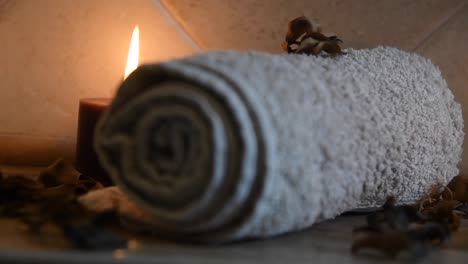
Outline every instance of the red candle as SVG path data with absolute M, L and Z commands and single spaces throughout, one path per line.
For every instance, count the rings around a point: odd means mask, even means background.
M 108 175 L 101 166 L 93 147 L 94 135 L 96 124 L 100 117 L 103 111 L 107 108 L 111 101 L 111 99 L 105 98 L 88 98 L 84 99 L 81 99 L 79 103 L 78 129 L 77 133 L 76 150 L 76 168 L 83 174 L 94 178 L 102 183 L 103 185 L 107 186 L 112 184 Z

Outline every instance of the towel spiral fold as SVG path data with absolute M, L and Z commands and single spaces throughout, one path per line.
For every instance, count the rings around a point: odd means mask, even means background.
M 261 115 L 262 111 L 255 108 L 255 99 L 242 91 L 232 88 L 236 86 L 223 76 L 218 74 L 216 84 L 202 83 L 196 85 L 177 79 L 173 80 L 165 74 L 161 74 L 161 81 L 154 77 L 155 72 L 164 72 L 164 67 L 142 66 L 130 76 L 121 89 L 120 94 L 128 93 L 127 88 L 136 85 L 142 89 L 138 94 L 130 94 L 131 100 L 115 101 L 106 117 L 106 125 L 101 127 L 101 134 L 98 148 L 106 168 L 110 169 L 114 180 L 131 194 L 151 211 L 158 221 L 158 225 L 166 232 L 213 232 L 219 229 L 225 230 L 232 226 L 238 225 L 247 219 L 264 184 L 268 168 L 274 152 L 270 150 L 274 144 L 267 133 L 269 125 Z

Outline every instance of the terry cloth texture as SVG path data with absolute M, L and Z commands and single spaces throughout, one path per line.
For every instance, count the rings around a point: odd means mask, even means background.
M 158 64 L 140 66 L 121 86 L 112 104 L 104 114 L 98 125 L 95 144 L 101 163 L 121 189 L 152 216 L 139 226 L 158 234 L 178 238 L 217 242 L 270 236 L 307 227 L 318 221 L 334 217 L 347 210 L 381 205 L 388 195 L 394 195 L 402 204 L 418 200 L 436 182 L 445 183 L 458 173 L 457 164 L 462 156 L 463 124 L 461 111 L 438 68 L 425 58 L 393 48 L 380 48 L 348 51 L 346 55 L 334 57 L 227 51 L 206 53 Z

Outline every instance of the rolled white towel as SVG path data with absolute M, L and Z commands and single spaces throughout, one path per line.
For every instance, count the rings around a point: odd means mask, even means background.
M 98 124 L 95 145 L 101 163 L 119 187 L 151 215 L 142 226 L 155 233 L 178 238 L 220 242 L 269 236 L 307 227 L 320 220 L 330 218 L 352 208 L 378 206 L 390 193 L 403 203 L 415 202 L 436 182 L 444 183 L 458 173 L 457 165 L 462 153 L 463 125 L 461 111 L 440 72 L 430 61 L 418 55 L 391 48 L 377 48 L 364 50 L 348 50 L 346 55 L 331 57 L 296 55 L 278 55 L 255 52 L 211 52 L 169 62 L 140 66 L 121 86 L 115 99 Z

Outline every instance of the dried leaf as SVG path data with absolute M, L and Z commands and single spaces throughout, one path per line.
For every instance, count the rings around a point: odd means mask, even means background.
M 454 209 L 458 212 L 459 212 L 462 217 L 466 219 L 468 218 L 468 204 L 464 203 L 465 204 L 461 204 Z
M 303 35 L 309 33 L 315 32 L 314 28 L 310 20 L 304 16 L 301 16 L 296 18 L 289 22 L 288 27 L 288 31 L 287 31 L 283 48 L 286 47 L 286 52 L 287 50 L 288 52 L 287 47 L 294 43 L 298 44 L 298 42 Z
M 428 223 L 415 228 L 407 230 L 407 234 L 411 239 L 421 241 L 428 241 L 433 244 L 440 245 L 446 242 L 451 236 L 451 229 L 447 225 L 439 223 Z
M 370 214 L 367 217 L 367 225 L 363 227 L 358 228 L 353 231 L 358 232 L 362 231 L 369 232 L 375 232 L 398 231 L 403 231 L 407 230 L 410 224 L 414 223 L 418 223 L 422 222 L 426 220 L 424 216 L 420 214 L 415 206 L 409 205 L 402 205 L 396 206 L 396 200 L 393 196 L 387 197 L 387 199 L 381 210 Z
M 351 250 L 353 254 L 357 254 L 361 249 L 375 249 L 380 251 L 384 253 L 391 258 L 395 258 L 401 252 L 408 250 L 410 247 L 412 242 L 408 236 L 405 233 L 396 231 L 391 231 L 389 232 L 370 233 L 366 236 L 356 240 L 353 242 Z
M 127 239 L 121 237 L 109 228 L 118 221 L 118 214 L 114 211 L 108 211 L 97 214 L 90 222 L 78 225 L 64 225 L 64 234 L 76 247 L 81 249 L 96 250 L 96 249 L 105 250 L 123 248 L 127 247 Z
M 95 180 L 78 173 L 70 162 L 59 159 L 41 173 L 37 181 L 21 175 L 17 175 L 5 177 L 0 173 L 0 216 L 16 218 L 26 224 L 31 232 L 39 233 L 44 225 L 48 223 L 53 224 L 61 228 L 66 236 L 79 248 L 110 248 L 121 247 L 126 240 L 119 237 L 105 226 L 109 221 L 111 214 L 107 214 L 107 220 L 103 221 L 104 217 L 84 207 L 76 198 L 92 190 L 103 188 L 101 184 Z M 118 218 L 114 213 L 114 221 Z
M 459 228 L 461 221 L 461 215 L 465 217 L 468 213 L 467 197 L 468 193 L 468 176 L 458 176 L 453 178 L 446 187 L 439 183 L 435 184 L 427 194 L 413 206 L 396 206 L 394 197 L 389 197 L 383 206 L 381 211 L 376 212 L 368 216 L 366 226 L 355 229 L 355 231 L 366 231 L 367 235 L 353 242 L 352 252 L 355 253 L 361 248 L 372 248 L 380 250 L 390 256 L 396 256 L 400 251 L 407 250 L 415 252 L 424 252 L 422 251 L 413 251 L 414 248 L 420 248 L 426 244 L 433 245 L 440 245 L 447 241 L 451 236 L 451 232 Z M 406 220 L 413 219 L 416 224 L 408 225 Z M 409 218 L 404 218 L 413 215 Z
M 54 187 L 59 185 L 71 183 L 75 183 L 79 178 L 80 174 L 74 167 L 72 163 L 63 159 L 59 159 L 55 161 L 55 162 L 40 173 L 38 180 L 47 187 Z
M 468 203 L 468 176 L 466 175 L 460 175 L 455 177 L 449 182 L 447 186 L 448 190 L 444 191 L 443 196 L 448 198 L 451 194 L 453 200 L 456 200 L 462 203 Z
M 32 195 L 42 189 L 42 185 L 38 183 L 32 179 L 22 176 L 18 175 L 9 175 L 11 176 L 4 177 L 4 176 L 0 177 L 0 203 L 3 204 L 8 202 L 17 201 L 26 201 L 31 200 Z
M 454 211 L 456 207 L 461 204 L 457 201 L 453 200 L 443 200 L 436 204 L 428 213 L 427 211 L 428 220 L 448 225 L 453 230 L 457 230 L 460 225 L 460 217 Z
M 335 36 L 327 37 L 312 25 L 311 21 L 305 17 L 301 16 L 289 22 L 285 40 L 281 45 L 283 50 L 289 53 L 316 55 L 320 54 L 323 51 L 329 54 L 334 55 L 345 54 L 339 45 L 343 41 Z

